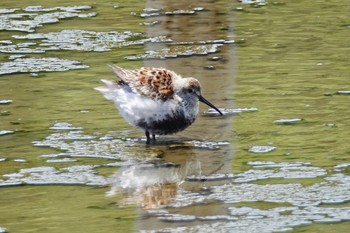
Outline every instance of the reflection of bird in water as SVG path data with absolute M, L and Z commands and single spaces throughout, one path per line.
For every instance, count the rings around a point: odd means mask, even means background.
M 170 164 L 148 164 L 134 165 L 129 167 L 123 168 L 114 175 L 111 179 L 111 190 L 107 193 L 108 197 L 119 193 L 123 194 L 124 198 L 123 201 L 125 204 L 136 203 L 147 209 L 151 209 L 170 204 L 171 199 L 175 197 L 177 193 L 178 186 L 182 183 L 184 178 L 181 174 L 180 170 L 180 166 L 168 163 Z
M 178 188 L 176 183 L 164 183 L 162 184 L 155 184 L 151 186 L 145 187 L 141 190 L 139 198 L 140 198 L 140 202 L 144 208 L 149 209 L 159 208 L 161 206 L 165 206 L 170 204 L 171 200 L 171 199 L 175 197 L 177 193 L 177 188 Z
M 121 80 L 118 81 L 102 80 L 107 86 L 94 88 L 99 91 L 108 99 L 113 101 L 121 114 L 130 124 L 144 131 L 147 138 L 147 143 L 150 143 L 152 137 L 155 142 L 155 135 L 164 135 L 176 133 L 185 129 L 193 123 L 198 113 L 199 105 L 199 101 L 204 103 L 216 110 L 219 114 L 223 115 L 218 109 L 201 95 L 201 89 L 199 81 L 194 78 L 184 78 L 172 71 L 162 68 L 149 68 L 145 67 L 135 70 L 127 70 L 114 65 L 110 65 L 111 69 Z

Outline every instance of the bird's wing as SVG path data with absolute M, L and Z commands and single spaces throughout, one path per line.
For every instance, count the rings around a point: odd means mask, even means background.
M 157 100 L 164 100 L 173 98 L 174 94 L 173 81 L 178 75 L 172 71 L 167 70 L 163 68 L 155 68 L 143 67 L 136 70 L 132 70 L 124 69 L 115 65 L 109 65 L 113 72 L 125 83 L 132 88 L 135 92 L 140 94 L 151 98 Z

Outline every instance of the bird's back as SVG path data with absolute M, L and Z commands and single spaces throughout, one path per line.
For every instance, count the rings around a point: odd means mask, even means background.
M 124 69 L 114 65 L 110 65 L 111 68 L 116 75 L 128 85 L 137 93 L 156 100 L 161 100 L 166 101 L 166 100 L 174 98 L 174 80 L 179 78 L 179 75 L 172 71 L 163 68 L 143 67 L 139 69 L 135 70 L 130 70 Z

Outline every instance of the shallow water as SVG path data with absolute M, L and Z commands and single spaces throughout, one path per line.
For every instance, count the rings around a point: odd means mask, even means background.
M 280 1 L 276 2 L 256 1 L 206 1 L 198 3 L 158 1 L 98 2 L 78 1 L 40 2 L 33 6 L 31 2 L 2 1 L 0 17 L 0 232 L 265 232 L 345 232 L 349 227 L 350 163 L 348 103 L 350 86 L 346 81 L 348 76 L 350 23 L 347 15 L 350 9 L 346 1 L 328 0 L 309 1 Z M 220 117 L 205 106 L 200 106 L 200 114 L 194 125 L 179 134 L 159 137 L 155 145 L 146 146 L 143 134 L 130 126 L 121 118 L 111 102 L 107 101 L 92 89 L 100 84 L 99 78 L 114 78 L 106 64 L 110 63 L 130 68 L 142 66 L 162 66 L 176 71 L 185 76 L 193 76 L 201 81 L 204 96 L 224 112 L 226 117 Z

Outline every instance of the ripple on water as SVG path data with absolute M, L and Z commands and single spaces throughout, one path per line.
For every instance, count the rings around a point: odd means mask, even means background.
M 105 177 L 96 174 L 96 166 L 88 165 L 80 165 L 78 166 L 72 166 L 59 169 L 52 167 L 34 167 L 30 168 L 22 169 L 17 173 L 5 174 L 4 177 L 8 179 L 4 180 L 5 181 L 0 180 L 0 186 L 8 186 L 25 184 L 34 185 L 54 184 L 71 185 L 73 184 L 78 185 L 82 185 L 103 186 L 107 185 L 107 181 Z
M 49 159 L 45 161 L 48 163 L 67 163 L 76 162 L 77 160 L 70 158 L 64 158 L 60 159 Z
M 169 44 L 167 48 L 159 49 L 161 50 L 150 50 L 145 52 L 145 54 L 124 57 L 128 60 L 134 60 L 161 59 L 165 59 L 181 57 L 187 57 L 197 55 L 206 55 L 217 52 L 218 50 L 223 44 L 184 44 L 172 43 L 174 44 Z
M 206 55 L 218 52 L 220 47 L 226 44 L 232 44 L 236 42 L 232 40 L 227 40 L 221 39 L 223 40 L 213 40 L 193 42 L 176 42 L 166 43 L 167 47 L 159 50 L 151 50 L 147 51 L 143 54 L 124 57 L 129 60 L 153 59 L 165 59 L 181 57 L 195 56 L 200 55 L 198 56 Z
M 15 131 L 9 130 L 0 130 L 0 136 L 11 134 L 15 133 Z
M 223 180 L 232 179 L 236 176 L 233 174 L 212 174 L 210 175 L 192 175 L 186 176 L 186 181 L 214 181 Z
M 267 5 L 267 1 L 265 0 L 241 0 L 239 1 L 243 4 L 247 4 L 255 6 L 263 6 Z
M 61 6 L 49 8 L 47 8 L 40 6 L 29 6 L 22 9 L 18 8 L 6 9 L 0 9 L 0 30 L 15 31 L 33 32 L 36 28 L 41 27 L 45 24 L 56 23 L 63 19 L 76 17 L 81 18 L 92 17 L 96 15 L 96 12 L 83 13 L 83 11 L 92 9 L 90 6 L 69 6 L 65 7 Z
M 169 206 L 169 211 L 152 211 L 148 213 L 160 221 L 181 223 L 185 222 L 198 223 L 198 225 L 179 227 L 170 227 L 158 230 L 161 232 L 210 232 L 214 231 L 225 232 L 239 231 L 256 232 L 286 231 L 302 225 L 314 223 L 350 221 L 350 207 L 336 206 L 350 201 L 350 177 L 343 172 L 349 167 L 348 163 L 339 164 L 329 171 L 306 162 L 289 162 L 257 161 L 249 162 L 250 169 L 238 174 L 212 174 L 207 176 L 195 175 L 189 175 L 184 167 L 173 164 L 164 164 L 138 157 L 145 154 L 145 147 L 141 148 L 139 153 L 137 145 L 141 141 L 129 140 L 114 136 L 124 133 L 112 132 L 104 136 L 88 135 L 69 123 L 57 124 L 59 130 L 40 141 L 33 142 L 33 146 L 45 146 L 59 150 L 61 153 L 41 156 L 48 161 L 55 159 L 62 163 L 66 158 L 70 163 L 75 156 L 87 157 L 94 156 L 102 160 L 108 160 L 99 165 L 71 165 L 59 169 L 52 166 L 35 167 L 22 169 L 15 173 L 5 174 L 0 182 L 0 186 L 7 186 L 25 184 L 50 184 L 111 185 L 110 195 L 120 191 L 126 191 L 132 194 L 130 198 L 138 198 L 131 203 L 142 203 L 145 208 L 153 208 L 161 206 Z M 226 211 L 227 215 L 208 215 L 198 216 L 189 214 L 170 213 L 172 209 L 213 203 L 222 203 L 222 208 Z M 221 185 L 215 185 L 196 192 L 179 189 L 184 181 L 200 182 L 204 180 L 214 180 L 227 179 L 232 181 Z M 271 179 L 308 179 L 318 177 L 321 181 L 305 186 L 300 183 L 266 183 Z M 116 174 L 108 179 L 98 174 L 97 169 L 105 166 L 122 166 Z M 254 203 L 256 202 L 277 203 L 280 207 L 264 209 L 250 206 L 242 206 L 242 203 Z M 252 182 L 264 180 L 264 184 L 256 184 Z M 241 203 L 239 207 L 231 206 L 237 203 Z M 133 148 L 131 154 L 127 149 Z M 151 148 L 147 153 L 153 153 Z M 333 205 L 326 207 L 322 204 Z M 217 145 L 225 146 L 221 142 Z
M 59 130 L 80 130 L 83 128 L 81 127 L 75 127 L 71 124 L 66 122 L 59 122 L 57 123 L 56 123 L 51 127 L 48 129 Z
M 281 118 L 283 119 L 278 119 L 274 121 L 274 123 L 279 124 L 286 124 L 284 125 L 293 124 L 300 123 L 304 120 L 303 119 L 297 118 Z
M 0 101 L 0 105 L 6 105 L 12 103 L 13 101 L 9 99 L 3 99 L 1 100 Z
M 205 10 L 205 8 L 201 7 L 194 7 L 196 8 L 188 9 L 179 9 L 171 11 L 167 10 L 160 9 L 156 8 L 144 8 L 141 13 L 138 14 L 136 13 L 133 14 L 144 18 L 156 17 L 167 16 L 181 16 L 192 15 L 196 14 L 196 12 Z
M 321 204 L 336 204 L 345 203 L 350 200 L 350 190 L 349 188 L 350 178 L 344 174 L 338 173 L 327 177 L 323 181 L 309 186 L 304 186 L 298 183 L 286 184 L 266 184 L 264 185 L 252 184 L 246 182 L 239 184 L 234 183 L 216 186 L 211 187 L 211 192 L 198 193 L 188 192 L 184 192 L 179 196 L 175 197 L 171 207 L 182 207 L 194 205 L 201 203 L 206 203 L 211 200 L 223 202 L 227 204 L 242 203 L 248 202 L 252 203 L 256 202 L 277 203 L 284 206 L 266 209 L 261 209 L 254 207 L 242 206 L 236 207 L 232 206 L 226 207 L 228 211 L 229 215 L 218 215 L 195 217 L 195 220 L 200 220 L 208 223 L 193 226 L 183 227 L 170 227 L 161 229 L 155 232 L 239 232 L 276 232 L 289 231 L 296 227 L 316 223 L 334 223 L 350 220 L 350 207 L 329 206 L 325 207 Z M 246 172 L 250 173 L 256 167 L 260 166 L 270 168 L 271 166 L 280 168 L 303 167 L 307 166 L 310 170 L 321 171 L 321 168 L 314 167 L 307 163 L 291 163 L 255 162 L 253 169 Z M 167 213 L 157 213 L 156 217 L 161 220 L 172 221 L 172 216 Z M 186 222 L 189 215 L 176 214 L 173 221 Z M 237 174 L 238 177 L 245 174 Z M 188 219 L 194 221 L 193 217 Z M 308 178 L 307 173 L 304 178 Z M 218 220 L 223 218 L 225 221 Z
M 259 153 L 267 153 L 275 150 L 276 149 L 278 148 L 274 146 L 251 146 L 248 150 L 249 152 L 261 154 Z
M 196 220 L 196 216 L 192 215 L 173 214 L 166 214 L 159 217 L 157 218 L 161 221 L 168 222 L 191 222 Z
M 39 53 L 47 51 L 71 50 L 80 51 L 86 51 L 105 52 L 110 50 L 115 47 L 120 47 L 143 44 L 147 42 L 157 43 L 164 42 L 171 42 L 172 40 L 164 36 L 159 36 L 147 38 L 143 33 L 133 32 L 128 31 L 120 32 L 113 31 L 109 32 L 99 32 L 83 30 L 70 30 L 66 29 L 59 32 L 39 33 L 33 33 L 26 35 L 13 35 L 12 38 L 18 39 L 35 40 L 36 47 L 30 49 L 28 44 L 15 44 L 0 46 L 0 51 L 10 53 L 18 53 L 20 49 L 27 49 L 31 52 L 35 52 Z
M 181 181 L 181 177 L 179 174 L 179 167 L 174 164 L 162 164 L 162 166 L 158 166 L 157 164 L 143 164 L 135 165 L 124 167 L 113 176 L 109 178 L 112 185 L 112 188 L 108 195 L 114 195 L 117 191 L 122 189 L 127 190 L 130 192 L 138 192 L 146 187 L 150 187 L 155 185 L 169 183 L 177 183 Z
M 224 115 L 225 116 L 232 116 L 236 115 L 240 113 L 247 112 L 253 112 L 258 111 L 258 109 L 253 107 L 248 108 L 248 107 L 246 108 L 235 108 L 231 109 L 227 108 L 219 108 L 219 109 Z M 220 116 L 220 115 L 215 109 L 211 108 L 208 109 L 208 110 L 204 112 L 204 115 L 207 116 Z
M 15 158 L 17 159 L 13 159 L 12 161 L 18 163 L 25 163 L 28 161 L 26 159 L 20 158 Z
M 10 62 L 5 62 L 0 64 L 0 75 L 6 74 L 19 73 L 33 73 L 46 71 L 45 72 L 65 71 L 77 69 L 85 69 L 90 67 L 86 65 L 83 65 L 78 61 L 62 59 L 50 57 L 48 58 L 17 58 Z
M 229 142 L 220 142 L 204 141 L 193 140 L 185 142 L 189 144 L 192 146 L 192 147 L 200 149 L 209 149 L 211 150 L 215 149 L 219 149 L 223 146 L 225 146 L 229 145 Z
M 350 95 L 350 90 L 341 90 L 337 91 L 337 94 L 344 95 Z
M 349 176 L 341 173 L 337 173 L 327 176 L 327 171 L 321 168 L 313 166 L 309 163 L 298 162 L 292 163 L 278 163 L 270 161 L 256 161 L 248 163 L 253 168 L 240 174 L 236 174 L 233 178 L 234 182 L 211 187 L 209 192 L 194 192 L 184 191 L 175 197 L 170 207 L 176 208 L 207 203 L 211 201 L 219 201 L 227 204 L 260 202 L 285 204 L 287 206 L 265 209 L 261 209 L 254 207 L 243 206 L 237 207 L 226 207 L 229 213 L 228 215 L 215 215 L 190 218 L 190 221 L 199 220 L 206 223 L 195 226 L 181 227 L 170 227 L 162 229 L 156 232 L 199 232 L 236 232 L 244 231 L 247 232 L 260 232 L 289 231 L 296 227 L 316 223 L 333 223 L 350 220 L 350 207 L 325 207 L 321 204 L 339 204 L 348 202 L 350 199 L 350 191 L 349 186 L 350 180 Z M 262 185 L 249 183 L 249 182 L 263 179 L 265 180 L 276 177 L 283 178 L 307 178 L 324 177 L 323 181 L 307 186 L 298 183 L 280 184 L 266 184 Z M 160 220 L 173 221 L 172 214 L 166 213 L 159 213 L 155 216 Z M 189 215 L 183 215 L 175 214 L 174 221 L 186 222 Z M 348 167 L 348 164 L 340 164 L 334 168 L 334 173 L 344 168 Z M 263 171 L 270 171 L 264 175 Z M 223 219 L 226 221 L 221 221 L 217 219 Z

